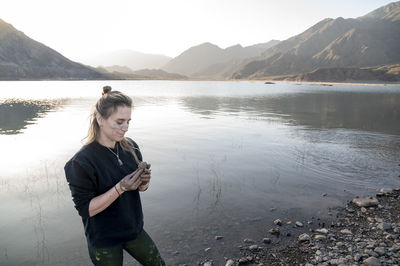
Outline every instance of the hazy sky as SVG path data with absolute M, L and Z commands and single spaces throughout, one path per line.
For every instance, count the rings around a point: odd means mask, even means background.
M 33 39 L 43 43 L 73 60 L 78 60 L 101 52 L 122 49 L 128 49 L 147 53 L 162 54 L 174 57 L 190 47 L 206 42 L 210 42 L 224 48 L 238 43 L 244 46 L 265 42 L 274 39 L 283 40 L 300 33 L 324 18 L 335 18 L 339 17 L 350 18 L 358 17 L 393 1 L 377 0 L 297 0 L 168 0 L 56 0 L 1 0 L 0 18 L 4 20 Z

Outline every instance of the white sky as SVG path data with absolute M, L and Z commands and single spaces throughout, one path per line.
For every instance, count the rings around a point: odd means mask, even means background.
M 276 1 L 266 0 L 107 0 L 0 0 L 0 18 L 9 23 L 33 39 L 51 47 L 70 59 L 77 60 L 102 52 L 126 49 L 147 53 L 162 54 L 174 57 L 191 47 L 206 42 L 210 42 L 224 48 L 238 43 L 244 46 L 265 42 L 274 39 L 283 40 L 300 33 L 326 17 L 335 18 L 340 17 L 349 18 L 358 17 L 393 1 L 379 0 L 280 0 Z

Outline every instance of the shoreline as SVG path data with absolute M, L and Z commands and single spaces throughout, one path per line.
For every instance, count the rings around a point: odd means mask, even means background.
M 394 189 L 381 189 L 375 197 L 355 198 L 344 206 L 335 209 L 335 215 L 330 219 L 323 220 L 315 219 L 307 224 L 286 223 L 286 221 L 275 221 L 276 226 L 261 236 L 262 242 L 244 238 L 243 243 L 239 248 L 241 256 L 237 258 L 227 258 L 225 266 L 246 265 L 252 266 L 275 265 L 307 265 L 400 265 L 400 188 Z M 288 228 L 292 233 L 294 228 L 298 229 L 295 234 L 289 235 L 290 239 L 285 243 L 275 245 L 271 243 L 271 238 L 275 237 L 284 239 L 289 237 L 285 234 Z M 199 265 L 209 266 L 214 265 L 212 259 L 205 259 Z M 278 235 L 275 231 L 281 231 Z
M 266 83 L 266 85 L 278 83 L 290 83 L 298 85 L 305 85 L 307 84 L 312 85 L 327 86 L 340 85 L 363 86 L 377 86 L 396 85 L 400 85 L 399 81 L 392 82 L 378 81 L 348 81 L 350 82 L 342 81 L 334 81 L 336 82 L 328 81 L 296 81 L 286 80 L 262 79 L 201 79 L 192 78 L 188 79 L 32 79 L 10 80 L 0 80 L 0 82 L 12 82 L 41 81 L 191 81 L 208 82 L 212 81 L 221 82 L 242 82 L 240 81 L 249 82 L 262 82 Z

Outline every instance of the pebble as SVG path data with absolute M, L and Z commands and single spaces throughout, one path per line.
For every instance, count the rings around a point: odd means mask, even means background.
M 361 207 L 369 207 L 376 206 L 380 203 L 379 202 L 376 198 L 372 197 L 367 197 L 365 198 L 354 198 L 352 202 L 358 206 Z
M 283 225 L 282 224 L 282 221 L 280 219 L 276 219 L 274 222 L 274 224 L 275 224 L 279 226 Z
M 395 190 L 389 194 L 382 195 L 379 199 L 381 207 L 361 206 L 364 198 L 374 206 L 379 205 L 374 197 L 356 198 L 336 213 L 337 219 L 329 221 L 330 225 L 325 228 L 326 221 L 318 218 L 312 218 L 321 228 L 313 229 L 312 224 L 305 229 L 296 229 L 304 232 L 308 230 L 313 233 L 304 233 L 298 236 L 298 242 L 295 249 L 287 249 L 282 254 L 277 250 L 273 252 L 275 246 L 265 247 L 260 247 L 256 245 L 240 249 L 246 253 L 241 260 L 235 259 L 231 266 L 240 264 L 263 265 L 301 265 L 305 266 L 352 265 L 400 265 L 400 229 L 399 208 L 400 191 Z M 280 233 L 280 226 L 276 227 L 268 231 L 273 234 Z M 263 242 L 267 244 L 273 242 L 268 238 L 263 238 Z M 295 227 L 303 226 L 302 222 L 296 221 Z M 276 244 L 288 240 L 278 239 Z M 253 256 L 250 260 L 247 256 L 252 252 Z M 352 213 L 348 210 L 357 210 Z M 290 224 L 290 221 L 284 223 Z
M 328 234 L 328 230 L 325 228 L 320 228 L 322 229 L 318 229 L 314 230 L 318 233 L 323 234 Z
M 356 253 L 358 254 L 355 254 L 353 258 L 355 262 L 356 261 L 357 262 L 361 260 L 362 256 L 363 255 Z
M 239 264 L 244 264 L 248 262 L 247 258 L 243 258 L 245 257 L 239 259 Z
M 375 252 L 380 256 L 385 255 L 385 253 L 386 253 L 384 248 L 382 247 L 377 247 L 374 249 L 374 253 Z
M 205 266 L 212 266 L 212 262 L 206 262 L 202 265 Z
M 369 250 L 367 254 L 368 254 L 374 257 L 379 257 L 379 256 L 375 251 L 371 250 Z
M 380 260 L 374 257 L 370 257 L 366 259 L 363 262 L 364 265 L 367 266 L 380 266 L 381 264 Z
M 207 252 L 211 250 L 211 248 L 209 247 L 207 248 L 203 251 Z
M 298 240 L 301 242 L 306 242 L 311 240 L 311 237 L 306 233 L 304 233 L 302 234 L 298 237 Z
M 271 239 L 269 238 L 263 238 L 263 243 L 268 244 L 272 243 L 271 242 Z
M 234 265 L 234 261 L 231 259 L 230 259 L 226 262 L 225 266 L 233 266 Z
M 391 229 L 391 225 L 389 223 L 381 222 L 383 223 L 379 223 L 377 227 L 378 229 L 382 230 L 386 230 L 386 231 Z
M 254 240 L 247 238 L 243 240 L 245 244 L 246 243 L 254 243 Z
M 298 227 L 303 227 L 303 223 L 302 223 L 298 221 L 296 221 L 295 225 Z
M 318 240 L 316 241 L 321 240 L 325 240 L 326 238 L 326 236 L 324 235 L 315 235 L 314 238 L 314 240 Z
M 270 234 L 279 236 L 280 235 L 280 231 L 279 227 L 275 227 L 277 228 L 270 229 L 269 232 Z
M 254 250 L 258 250 L 258 246 L 256 245 L 251 245 L 249 248 L 249 250 L 254 251 Z
M 353 233 L 349 230 L 347 229 L 342 229 L 340 232 L 343 234 L 349 234 L 349 235 Z
M 215 236 L 215 240 L 219 240 L 223 239 L 223 236 Z

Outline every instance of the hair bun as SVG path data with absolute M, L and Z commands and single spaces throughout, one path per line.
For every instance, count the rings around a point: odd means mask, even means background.
M 112 90 L 111 86 L 105 86 L 104 85 L 102 94 L 103 96 L 108 93 Z

